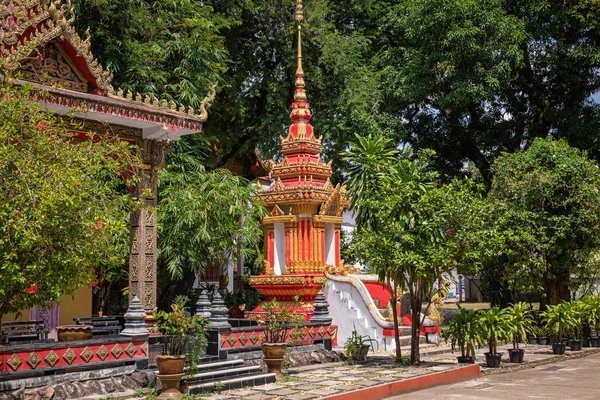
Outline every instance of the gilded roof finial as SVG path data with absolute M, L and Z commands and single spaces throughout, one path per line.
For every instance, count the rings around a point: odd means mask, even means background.
M 295 84 L 296 89 L 294 93 L 294 101 L 306 101 L 307 97 L 305 91 L 304 73 L 302 65 L 302 42 L 301 33 L 302 27 L 301 25 L 304 20 L 303 0 L 296 0 L 295 18 L 298 24 L 297 28 L 298 30 L 298 38 L 297 61 L 296 79 Z

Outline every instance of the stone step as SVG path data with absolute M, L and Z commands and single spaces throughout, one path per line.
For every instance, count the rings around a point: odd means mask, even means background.
M 198 373 L 193 375 L 187 379 L 188 384 L 198 384 L 202 383 L 211 382 L 222 381 L 226 379 L 232 379 L 241 376 L 246 376 L 252 373 L 256 374 L 260 374 L 261 370 L 261 366 L 242 366 L 244 367 L 231 368 L 219 370 L 213 370 L 205 372 Z
M 244 360 L 225 360 L 221 361 L 199 364 L 197 367 L 197 374 L 210 372 L 215 371 L 225 370 L 235 368 L 239 368 L 244 366 Z
M 217 391 L 221 391 L 240 388 L 257 386 L 275 382 L 276 380 L 276 373 L 269 373 L 257 374 L 253 373 L 246 376 L 239 376 L 234 378 L 211 382 L 189 385 L 187 390 L 187 394 L 192 395 L 196 394 L 209 393 Z

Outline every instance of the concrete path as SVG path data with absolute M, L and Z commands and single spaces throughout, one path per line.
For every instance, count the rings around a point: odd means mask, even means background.
M 544 365 L 538 367 L 507 373 L 484 376 L 474 380 L 431 388 L 388 398 L 390 400 L 455 400 L 474 400 L 501 399 L 506 400 L 539 399 L 583 400 L 600 399 L 600 353 L 582 358 Z

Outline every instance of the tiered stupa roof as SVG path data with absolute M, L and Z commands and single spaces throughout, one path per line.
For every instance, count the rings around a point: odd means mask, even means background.
M 326 202 L 336 190 L 329 180 L 332 174 L 332 162 L 325 163 L 321 160 L 320 153 L 322 145 L 322 137 L 317 138 L 310 122 L 312 116 L 307 98 L 307 94 L 302 63 L 302 51 L 301 24 L 304 19 L 302 0 L 298 0 L 297 3 L 295 16 L 298 23 L 298 39 L 297 62 L 294 97 L 290 117 L 292 121 L 286 138 L 280 137 L 280 150 L 283 156 L 282 161 L 277 164 L 271 163 L 271 178 L 273 183 L 269 189 L 259 194 L 260 199 L 268 205 L 296 204 L 300 201 L 305 203 L 322 204 Z M 337 189 L 343 191 L 343 187 Z

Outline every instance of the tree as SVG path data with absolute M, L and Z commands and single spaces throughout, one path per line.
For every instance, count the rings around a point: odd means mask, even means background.
M 227 261 L 236 262 L 239 256 L 249 259 L 262 238 L 261 220 L 265 214 L 264 207 L 252 197 L 257 193 L 257 188 L 243 177 L 233 176 L 231 172 L 225 169 L 206 171 L 198 157 L 202 150 L 195 147 L 199 144 L 197 139 L 184 140 L 175 145 L 176 149 L 167 159 L 167 168 L 159 172 L 160 199 L 158 204 L 159 228 L 159 256 L 160 266 L 166 268 L 174 282 L 168 284 L 161 291 L 161 304 L 172 297 L 170 291 L 188 293 L 192 286 L 195 276 L 205 270 L 207 265 L 216 265 L 223 267 Z
M 448 205 L 456 201 L 463 193 L 450 185 L 440 186 L 437 182 L 437 174 L 430 169 L 432 153 L 428 152 L 414 155 L 409 148 L 400 153 L 388 145 L 390 141 L 380 137 L 358 137 L 359 144 L 353 144 L 347 156 L 352 167 L 348 175 L 349 190 L 353 199 L 353 208 L 357 214 L 358 227 L 353 237 L 354 252 L 362 262 L 373 267 L 382 282 L 388 285 L 392 293 L 391 305 L 395 324 L 398 324 L 395 293 L 397 288 L 406 287 L 410 295 L 412 323 L 411 330 L 411 362 L 416 365 L 420 363 L 419 338 L 422 321 L 421 311 L 424 299 L 433 295 L 435 282 L 446 272 L 455 267 L 463 246 L 453 231 L 451 209 Z M 400 357 L 398 333 L 396 328 L 395 333 L 397 350 L 396 357 Z
M 42 111 L 30 98 L 45 95 L 28 85 L 22 87 L 3 82 L 0 87 L 0 196 L 0 258 L 0 322 L 4 314 L 59 300 L 61 295 L 73 293 L 75 289 L 92 282 L 97 265 L 123 267 L 124 256 L 120 248 L 128 245 L 127 230 L 133 200 L 129 194 L 124 194 L 115 189 L 122 184 L 122 175 L 134 173 L 141 164 L 127 143 L 100 137 L 81 141 L 64 128 L 64 120 L 51 113 Z M 134 176 L 127 178 L 127 185 L 135 184 Z M 125 238 L 126 243 L 120 243 L 118 237 Z
M 405 128 L 411 133 L 404 138 L 417 148 L 431 148 L 437 152 L 436 167 L 443 175 L 451 176 L 463 173 L 464 162 L 470 162 L 478 168 L 489 189 L 492 178 L 491 169 L 495 158 L 504 152 L 517 152 L 529 146 L 536 137 L 552 136 L 566 139 L 570 144 L 589 150 L 591 156 L 598 159 L 598 128 L 600 124 L 600 106 L 589 100 L 600 88 L 600 38 L 595 2 L 585 0 L 558 2 L 532 0 L 520 1 L 480 0 L 407 0 L 390 9 L 383 35 L 389 37 L 389 42 L 382 54 L 382 80 L 385 90 L 380 111 L 405 122 Z
M 489 198 L 491 210 L 488 228 L 479 236 L 484 254 L 488 261 L 501 260 L 504 266 L 503 277 L 512 288 L 527 292 L 539 290 L 544 293 L 541 306 L 548 304 L 554 305 L 570 298 L 569 282 L 572 274 L 579 274 L 589 268 L 590 258 L 600 245 L 599 235 L 600 231 L 600 172 L 595 162 L 589 159 L 587 153 L 569 146 L 565 140 L 546 139 L 536 139 L 528 150 L 521 153 L 500 155 L 493 167 L 494 178 Z
M 203 134 L 214 140 L 213 152 L 206 165 L 208 169 L 225 167 L 249 179 L 261 175 L 256 170 L 257 157 L 255 150 L 258 146 L 266 158 L 276 156 L 279 146 L 279 136 L 285 135 L 289 118 L 288 106 L 293 96 L 295 73 L 296 25 L 293 20 L 295 0 L 248 1 L 230 0 L 210 0 L 201 2 L 189 0 L 147 0 L 124 2 L 120 0 L 72 0 L 76 7 L 77 23 L 81 31 L 90 28 L 94 54 L 115 72 L 115 86 L 150 94 L 163 93 L 186 105 L 194 106 L 203 99 L 208 84 L 219 80 L 219 92 Z M 340 155 L 345 145 L 360 128 L 360 123 L 348 110 L 370 112 L 380 97 L 378 75 L 374 67 L 366 61 L 376 56 L 381 44 L 378 40 L 379 18 L 395 0 L 305 0 L 306 21 L 303 25 L 303 59 L 309 97 L 317 117 L 313 121 L 316 131 L 324 136 L 324 153 L 333 160 L 335 169 L 344 167 Z M 341 177 L 340 170 L 335 170 L 336 178 Z

